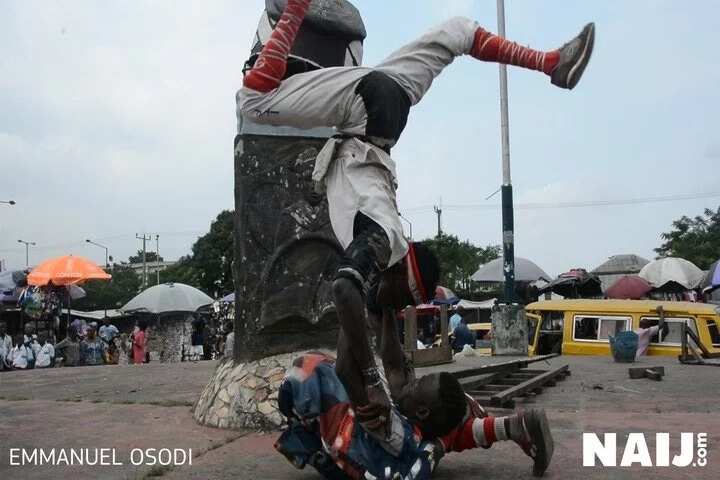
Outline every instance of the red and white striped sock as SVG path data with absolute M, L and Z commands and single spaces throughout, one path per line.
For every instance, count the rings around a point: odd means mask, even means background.
M 252 69 L 248 72 L 243 81 L 244 87 L 261 92 L 268 92 L 278 87 L 286 72 L 288 56 L 294 43 L 299 29 L 310 5 L 311 0 L 288 0 L 287 5 L 273 31 L 268 41 L 264 46 Z
M 480 60 L 512 65 L 539 71 L 543 72 L 550 75 L 559 62 L 559 51 L 555 50 L 547 52 L 542 52 L 528 48 L 493 34 L 480 27 L 476 30 L 473 46 L 470 53 L 474 57 Z
M 476 446 L 481 447 L 490 447 L 494 442 L 508 440 L 509 438 L 508 433 L 506 430 L 506 417 L 487 417 L 483 418 L 477 418 L 473 423 L 472 432 Z

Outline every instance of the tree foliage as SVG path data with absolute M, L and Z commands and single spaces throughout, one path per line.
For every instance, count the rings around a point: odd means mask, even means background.
M 134 270 L 126 264 L 115 264 L 110 271 L 112 278 L 108 281 L 90 281 L 82 285 L 88 296 L 73 302 L 73 308 L 90 311 L 95 310 L 118 308 L 122 306 L 140 292 L 141 280 Z
M 496 245 L 490 245 L 486 247 L 479 247 L 466 240 L 461 242 L 458 237 L 453 235 L 442 234 L 434 238 L 422 241 L 431 248 L 438 257 L 442 270 L 439 284 L 449 288 L 462 298 L 474 299 L 476 295 L 472 287 L 471 277 L 480 265 L 499 257 L 502 248 Z
M 711 264 L 720 258 L 720 207 L 715 211 L 706 208 L 704 214 L 692 218 L 684 216 L 673 222 L 671 231 L 662 233 L 661 237 L 664 243 L 654 251 L 661 257 L 679 257 L 691 261 L 700 268 L 705 270 L 709 268 Z
M 221 212 L 211 224 L 209 232 L 198 239 L 193 246 L 191 254 L 182 258 L 174 265 L 161 272 L 161 282 L 178 282 L 194 286 L 213 296 L 226 294 L 234 291 L 232 268 L 234 256 L 234 241 L 233 234 L 234 212 L 226 210 Z
M 158 256 L 157 252 L 153 251 L 146 251 L 146 262 L 148 263 L 163 262 L 164 260 L 162 256 L 160 256 L 158 261 Z M 143 263 L 143 254 L 142 250 L 138 250 L 137 254 L 129 257 L 129 263 Z

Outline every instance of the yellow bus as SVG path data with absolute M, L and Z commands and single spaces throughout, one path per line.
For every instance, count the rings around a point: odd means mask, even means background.
M 610 300 L 568 299 L 535 302 L 525 306 L 529 325 L 529 350 L 531 355 L 554 353 L 581 355 L 610 355 L 609 337 L 622 331 L 638 329 L 641 319 L 647 319 L 657 326 L 662 313 L 666 326 L 652 338 L 647 355 L 675 356 L 680 354 L 682 324 L 686 323 L 691 330 L 696 333 L 702 343 L 712 352 L 720 352 L 720 306 L 701 303 L 643 300 Z

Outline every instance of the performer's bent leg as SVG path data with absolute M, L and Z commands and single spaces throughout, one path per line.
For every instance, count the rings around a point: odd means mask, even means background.
M 533 473 L 539 477 L 547 468 L 552 457 L 554 445 L 544 410 L 529 410 L 518 414 L 505 417 L 487 417 L 479 418 L 472 415 L 461 428 L 457 429 L 450 434 L 440 439 L 446 452 L 458 452 L 479 447 L 488 448 L 495 442 L 511 440 L 517 443 L 534 462 Z
M 375 362 L 369 339 L 365 310 L 367 287 L 380 270 L 386 267 L 391 253 L 390 243 L 386 233 L 379 225 L 362 213 L 357 213 L 354 224 L 354 238 L 346 250 L 333 284 L 333 290 L 338 317 L 342 330 L 341 341 L 338 346 L 338 364 L 343 365 L 351 362 L 342 358 L 349 355 L 352 359 L 352 365 L 360 374 L 363 387 L 363 395 L 357 393 L 357 386 L 352 384 L 357 380 L 357 376 L 347 375 L 347 370 L 344 366 L 336 371 L 346 388 L 354 406 L 359 407 L 374 403 L 388 408 L 390 403 Z M 362 411 L 358 411 L 359 420 L 364 421 Z
M 475 21 L 462 17 L 455 17 L 445 22 L 416 40 L 396 51 L 376 67 L 396 80 L 407 92 L 413 105 L 418 103 L 430 87 L 433 81 L 456 57 L 468 54 L 480 60 L 508 64 L 540 71 L 551 76 L 553 83 L 564 88 L 574 88 L 590 58 L 594 37 L 594 24 L 588 24 L 578 36 L 560 49 L 544 52 L 531 49 L 492 34 L 485 30 Z

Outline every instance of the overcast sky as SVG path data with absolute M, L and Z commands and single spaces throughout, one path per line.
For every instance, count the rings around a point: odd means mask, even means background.
M 126 260 L 140 245 L 134 234 L 160 233 L 160 254 L 171 260 L 185 254 L 221 210 L 233 208 L 233 138 L 236 127 L 234 97 L 263 3 L 257 0 L 159 1 L 0 0 L 0 200 L 16 200 L 17 206 L 0 205 L 0 257 L 10 269 L 25 265 L 25 251 L 18 238 L 38 243 L 30 251 L 30 263 L 72 252 L 102 263 L 105 252 L 84 242 L 89 237 L 108 246 L 116 260 Z M 509 72 L 511 161 L 516 204 L 527 207 L 516 211 L 516 255 L 531 258 L 552 275 L 576 267 L 594 268 L 612 254 L 635 253 L 649 258 L 674 219 L 720 205 L 720 133 L 718 126 L 720 71 L 716 50 L 720 28 L 720 2 L 634 1 L 578 2 L 507 0 L 507 36 L 537 48 L 557 48 L 589 21 L 597 22 L 595 53 L 580 85 L 572 93 L 553 87 L 542 74 L 513 69 Z M 392 154 L 398 163 L 400 209 L 412 221 L 415 239 L 434 235 L 437 221 L 432 206 L 442 199 L 444 231 L 483 245 L 501 242 L 500 195 L 486 200 L 501 184 L 498 67 L 468 58 L 459 59 L 443 73 L 422 103 L 412 110 L 407 129 Z M 396 48 L 451 15 L 467 15 L 496 31 L 495 2 L 487 0 L 419 1 L 355 0 L 368 28 L 364 64 L 373 65 Z M 556 206 L 567 202 L 614 201 L 681 195 L 705 197 L 675 201 L 588 207 Z

